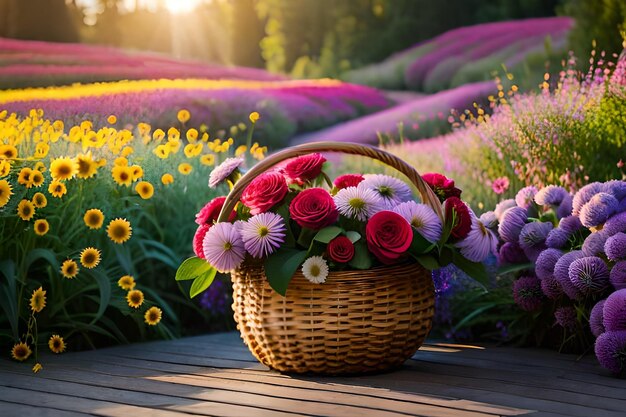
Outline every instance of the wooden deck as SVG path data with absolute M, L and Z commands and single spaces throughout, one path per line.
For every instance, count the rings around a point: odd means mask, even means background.
M 420 416 L 465 417 L 530 415 L 536 416 L 617 417 L 626 415 L 626 381 L 610 377 L 595 362 L 593 355 L 576 362 L 576 357 L 553 352 L 528 349 L 428 344 L 399 370 L 379 375 L 356 377 L 307 377 L 283 375 L 269 370 L 254 360 L 236 333 L 222 333 L 171 341 L 139 344 L 87 352 L 47 355 L 43 358 L 44 370 L 35 376 L 28 366 L 0 359 L 0 417 L 72 416 L 87 415 L 128 417 L 198 415 L 251 417 L 256 416 Z

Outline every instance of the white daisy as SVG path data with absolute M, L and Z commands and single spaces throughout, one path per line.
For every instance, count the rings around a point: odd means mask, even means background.
M 363 181 L 357 186 L 360 188 L 366 188 L 376 191 L 383 201 L 385 205 L 385 208 L 390 209 L 403 202 L 412 200 L 412 192 L 409 186 L 404 182 L 396 178 L 390 176 L 379 174 L 366 174 Z
M 325 282 L 329 272 L 329 269 L 326 261 L 320 256 L 312 256 L 305 261 L 302 266 L 302 273 L 310 282 L 319 284 Z
M 356 219 L 360 221 L 365 221 L 372 216 L 385 208 L 385 204 L 377 192 L 371 189 L 356 187 L 348 187 L 339 191 L 334 197 L 335 204 L 340 214 L 352 219 Z

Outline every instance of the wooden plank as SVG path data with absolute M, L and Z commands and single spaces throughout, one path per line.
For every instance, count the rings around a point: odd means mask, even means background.
M 89 416 L 90 414 L 83 413 L 44 407 L 40 406 L 33 406 L 11 402 L 0 401 L 0 414 L 5 417 L 19 416 L 26 417 L 80 417 Z

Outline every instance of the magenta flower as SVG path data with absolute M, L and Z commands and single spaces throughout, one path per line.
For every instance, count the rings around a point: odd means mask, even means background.
M 410 223 L 412 227 L 416 229 L 425 239 L 432 243 L 436 242 L 441 238 L 442 230 L 442 223 L 440 219 L 430 206 L 423 204 L 419 204 L 413 201 L 408 201 L 395 206 L 392 211 L 398 213 Z
M 526 276 L 518 279 L 513 283 L 513 295 L 515 303 L 522 309 L 526 311 L 535 311 L 541 308 L 543 297 L 540 280 L 535 277 Z
M 626 330 L 626 289 L 614 291 L 606 300 L 603 307 L 603 324 L 606 331 Z
M 197 229 L 194 235 L 193 242 L 193 249 L 196 256 L 200 258 L 205 259 L 203 247 L 203 242 L 206 235 L 208 231 L 213 225 L 205 223 L 200 225 Z
M 595 353 L 600 365 L 615 374 L 619 374 L 624 371 L 626 364 L 626 331 L 609 331 L 598 336 L 595 345 Z
M 506 177 L 502 177 L 495 179 L 492 183 L 492 189 L 495 193 L 499 195 L 505 193 L 508 189 L 510 185 L 510 181 L 509 181 L 508 177 L 504 176 Z
M 600 257 L 591 256 L 577 259 L 570 264 L 568 272 L 570 280 L 579 291 L 584 294 L 588 294 L 602 291 L 609 285 L 609 271 L 604 261 Z
M 601 300 L 595 304 L 590 313 L 589 321 L 591 332 L 596 338 L 606 331 L 603 322 L 603 308 L 606 300 Z
M 497 246 L 498 240 L 494 233 L 475 217 L 473 217 L 470 231 L 464 239 L 455 244 L 456 247 L 460 249 L 461 254 L 467 259 L 474 262 L 481 262 L 487 258 L 490 253 L 495 254 L 497 253 Z
M 258 258 L 266 257 L 280 247 L 284 242 L 286 229 L 283 218 L 279 215 L 271 212 L 256 215 L 252 217 L 246 222 L 241 225 L 240 232 L 245 248 L 253 257 Z
M 233 270 L 241 264 L 245 256 L 245 248 L 240 234 L 236 226 L 230 223 L 219 223 L 210 228 L 205 237 L 203 243 L 204 254 L 207 261 L 216 269 L 220 272 L 228 272 Z

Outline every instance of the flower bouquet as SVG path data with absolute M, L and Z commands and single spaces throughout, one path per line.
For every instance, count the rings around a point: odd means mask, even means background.
M 198 294 L 209 286 L 218 272 L 230 272 L 233 283 L 233 306 L 238 327 L 246 344 L 259 361 L 277 370 L 297 373 L 310 372 L 331 374 L 379 371 L 400 365 L 417 350 L 430 330 L 434 309 L 434 292 L 430 270 L 453 263 L 476 279 L 485 279 L 486 273 L 481 261 L 495 250 L 497 239 L 459 198 L 462 191 L 454 187 L 454 182 L 437 173 L 421 177 L 413 168 L 396 157 L 376 148 L 348 143 L 321 142 L 293 147 L 277 153 L 259 163 L 241 177 L 241 159 L 228 160 L 214 170 L 209 182 L 212 187 L 228 181 L 231 191 L 227 197 L 219 197 L 209 202 L 197 215 L 198 230 L 194 239 L 195 257 L 184 261 L 177 274 L 177 280 L 193 280 L 190 296 Z M 339 176 L 333 183 L 324 171 L 325 158 L 319 152 L 342 152 L 374 158 L 402 172 L 420 194 L 423 203 L 417 203 L 408 184 L 392 176 L 351 174 Z

